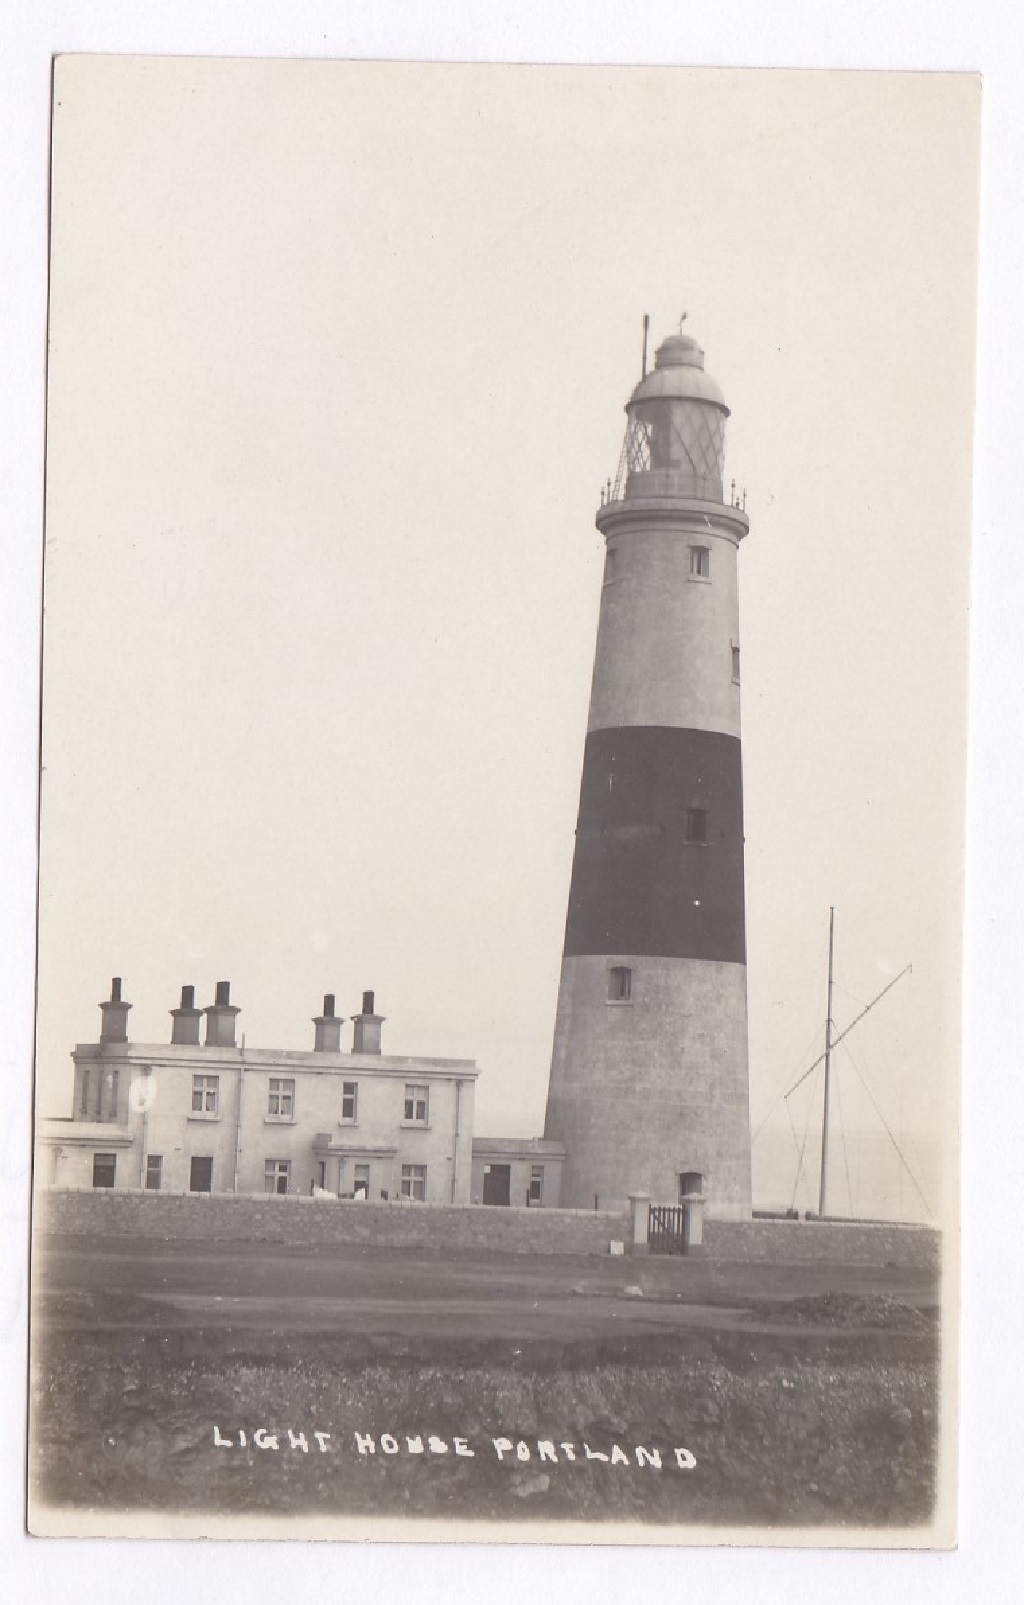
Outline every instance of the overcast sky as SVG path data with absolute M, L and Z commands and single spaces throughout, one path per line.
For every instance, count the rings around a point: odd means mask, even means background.
M 839 1064 L 843 1120 L 866 1141 L 882 1129 L 867 1092 L 936 1188 L 931 1144 L 956 1130 L 979 91 L 967 76 L 536 70 L 62 59 L 56 81 L 47 528 L 38 1080 L 41 1112 L 70 1112 L 70 1047 L 98 1035 L 98 1001 L 122 974 L 135 1040 L 165 1042 L 181 983 L 194 981 L 201 1005 L 226 978 L 251 1045 L 305 1048 L 325 990 L 349 1013 L 375 988 L 388 1051 L 476 1057 L 478 1133 L 541 1132 L 601 579 L 602 541 L 592 523 L 601 485 L 616 469 L 628 394 L 639 375 L 642 313 L 659 341 L 684 312 L 731 407 L 725 476 L 746 488 L 751 530 L 740 555 L 752 1119 L 761 1196 L 789 1191 L 795 1149 L 781 1096 L 823 1046 L 828 905 L 836 905 L 838 1030 L 908 962 L 914 970 L 857 1030 Z M 791 1102 L 799 1136 L 820 1117 L 820 1072 Z

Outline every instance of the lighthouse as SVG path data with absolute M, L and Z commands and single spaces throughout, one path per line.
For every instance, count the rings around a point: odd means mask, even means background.
M 566 1146 L 562 1201 L 565 1207 L 616 1208 L 634 1193 L 667 1203 L 703 1198 L 708 1218 L 748 1218 L 751 1201 L 737 557 L 749 522 L 736 492 L 724 493 L 725 398 L 704 367 L 704 352 L 681 328 L 659 346 L 651 372 L 644 371 L 626 406 L 627 424 L 618 472 L 603 494 L 595 522 L 605 541 L 604 573 L 546 1112 L 545 1136 Z

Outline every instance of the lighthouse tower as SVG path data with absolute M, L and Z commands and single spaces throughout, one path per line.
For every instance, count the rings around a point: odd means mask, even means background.
M 617 1207 L 632 1193 L 647 1193 L 658 1202 L 704 1197 L 709 1217 L 742 1218 L 751 1210 L 737 555 L 749 522 L 734 493 L 723 495 L 726 404 L 696 341 L 680 332 L 664 340 L 626 406 L 627 428 L 616 481 L 603 496 L 596 520 L 607 546 L 544 1135 L 567 1148 L 561 1200 L 565 1207 Z

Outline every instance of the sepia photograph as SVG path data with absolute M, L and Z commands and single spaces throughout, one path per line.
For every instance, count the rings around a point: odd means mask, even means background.
M 28 1528 L 37 1536 L 301 1538 L 946 1549 L 956 1544 L 959 1410 L 961 1017 L 981 91 L 976 74 L 492 65 L 68 54 L 53 61 L 28 1462 Z

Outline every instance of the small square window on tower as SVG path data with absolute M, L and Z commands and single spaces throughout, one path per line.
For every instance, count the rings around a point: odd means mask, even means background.
M 632 970 L 625 966 L 612 966 L 609 971 L 608 1001 L 621 1003 L 630 1002 L 632 997 Z
M 684 833 L 685 842 L 689 844 L 704 845 L 707 841 L 707 814 L 705 809 L 696 807 L 686 809 Z
M 690 578 L 710 579 L 710 549 L 703 546 L 691 546 L 689 550 L 690 554 Z
M 732 679 L 734 683 L 740 684 L 740 649 L 738 645 L 733 645 L 732 650 Z

